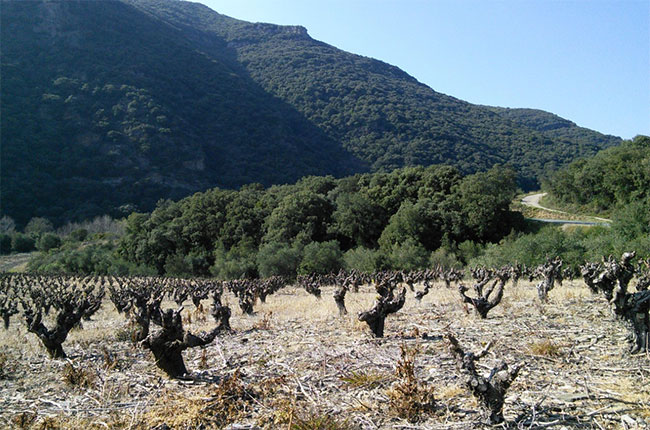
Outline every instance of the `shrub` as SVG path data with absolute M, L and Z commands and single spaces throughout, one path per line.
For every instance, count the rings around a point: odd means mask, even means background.
M 396 366 L 396 375 L 399 379 L 387 393 L 389 400 L 389 407 L 392 413 L 413 423 L 423 420 L 424 416 L 429 414 L 435 411 L 435 401 L 432 388 L 428 387 L 425 383 L 418 381 L 415 372 L 415 358 L 418 352 L 417 348 L 408 348 L 402 344 L 401 348 L 401 357 Z
M 91 244 L 80 249 L 69 249 L 65 246 L 51 252 L 38 254 L 30 260 L 27 267 L 29 272 L 48 273 L 73 273 L 87 275 L 152 275 L 156 274 L 154 269 L 125 261 L 114 254 L 113 245 L 109 244 Z
M 65 365 L 62 372 L 62 380 L 68 385 L 72 387 L 84 389 L 93 388 L 97 382 L 97 375 L 93 370 L 84 368 L 80 365 L 76 366 L 69 360 Z
M 484 250 L 484 246 L 471 240 L 467 240 L 458 244 L 458 256 L 461 261 L 466 264 L 471 260 L 481 255 Z
M 4 233 L 8 234 L 16 232 L 15 231 L 15 226 L 16 228 L 15 221 L 10 217 L 5 215 L 5 216 L 0 217 L 0 233 Z
M 184 277 L 189 277 L 191 274 L 191 268 L 185 257 L 182 253 L 178 252 L 178 253 L 171 255 L 166 258 L 164 266 L 164 270 L 165 274 L 169 276 Z
M 295 278 L 298 266 L 301 260 L 301 254 L 299 249 L 295 247 L 291 247 L 286 244 L 273 242 L 261 247 L 256 259 L 259 273 L 261 277 L 265 278 L 270 277 L 275 275 L 282 276 L 289 278 Z
M 455 254 L 447 249 L 442 247 L 431 253 L 429 260 L 430 267 L 439 267 L 447 269 L 452 268 L 462 268 L 462 263 L 457 259 Z
M 69 233 L 68 238 L 69 239 L 73 241 L 81 242 L 85 240 L 88 236 L 89 231 L 83 228 L 79 228 Z
M 305 246 L 303 252 L 303 257 L 298 270 L 298 274 L 308 274 L 315 273 L 324 274 L 338 272 L 343 266 L 343 256 L 338 244 L 336 241 L 329 241 L 327 242 L 313 242 Z
M 0 254 L 4 255 L 10 253 L 12 248 L 12 237 L 9 235 L 4 233 L 0 233 Z
M 365 273 L 372 273 L 376 271 L 380 268 L 380 262 L 381 256 L 379 251 L 361 247 L 357 247 L 346 252 L 343 256 L 344 263 L 347 270 L 356 270 Z
M 46 252 L 56 248 L 60 247 L 62 242 L 60 238 L 56 235 L 52 233 L 45 233 L 37 240 L 36 245 L 37 249 L 42 252 Z
M 45 218 L 39 217 L 33 217 L 28 223 L 25 227 L 24 232 L 29 235 L 33 237 L 39 237 L 43 234 L 53 232 L 54 228 L 51 222 Z
M 214 257 L 215 261 L 210 270 L 212 274 L 218 278 L 227 280 L 244 278 L 253 279 L 259 277 L 256 260 L 257 255 L 257 251 L 255 247 L 252 243 L 242 243 L 232 247 L 229 251 L 225 251 L 222 246 L 217 248 L 214 253 Z
M 419 243 L 412 238 L 408 238 L 402 243 L 393 245 L 388 257 L 389 262 L 392 268 L 399 270 L 416 270 L 427 266 L 429 256 L 429 252 Z
M 35 240 L 28 236 L 21 233 L 17 233 L 12 236 L 11 241 L 11 248 L 13 252 L 20 252 L 18 253 L 27 252 L 32 252 L 35 248 Z
M 583 229 L 569 234 L 554 226 L 540 228 L 538 233 L 523 235 L 512 235 L 503 240 L 500 244 L 494 244 L 488 245 L 483 255 L 470 261 L 471 266 L 481 265 L 488 267 L 499 267 L 516 262 L 530 267 L 542 265 L 549 258 L 559 256 L 565 262 L 566 266 L 576 268 L 583 263 L 587 252 L 582 240 L 589 232 L 585 233 Z

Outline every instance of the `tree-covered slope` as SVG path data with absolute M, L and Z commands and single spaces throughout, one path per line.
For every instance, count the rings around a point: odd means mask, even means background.
M 22 222 L 36 215 L 62 220 L 115 212 L 123 204 L 148 210 L 162 197 L 176 198 L 216 185 L 231 187 L 255 181 L 267 184 L 293 181 L 306 174 L 345 174 L 364 169 L 362 164 L 292 107 L 261 89 L 233 59 L 234 53 L 213 37 L 214 54 L 209 55 L 196 48 L 184 32 L 122 1 L 69 1 L 63 2 L 13 1 L 2 4 L 2 211 Z
M 595 156 L 575 161 L 557 172 L 544 186 L 556 203 L 576 207 L 583 210 L 602 212 L 614 215 L 632 206 L 641 208 L 644 215 L 638 218 L 640 220 L 646 217 L 645 226 L 650 231 L 650 137 L 641 135 L 630 141 L 625 141 L 622 145 L 600 151 Z
M 471 104 L 436 92 L 392 65 L 345 52 L 310 38 L 304 28 L 248 23 L 221 15 L 200 4 L 172 0 L 40 1 L 2 1 L 1 210 L 23 224 L 32 216 L 50 217 L 55 223 L 107 213 L 115 215 L 131 209 L 150 210 L 159 198 L 177 198 L 212 186 L 235 187 L 249 182 L 286 183 L 308 174 L 338 176 L 370 170 L 387 170 L 406 165 L 452 164 L 467 173 L 484 170 L 497 163 L 510 164 L 518 171 L 521 186 L 532 187 L 541 175 L 580 156 L 589 155 L 620 140 L 573 126 L 551 129 L 539 128 L 525 116 Z
M 208 34 L 217 34 L 237 51 L 238 59 L 264 88 L 294 106 L 333 138 L 344 143 L 346 148 L 379 171 L 406 165 L 450 163 L 467 172 L 485 169 L 497 163 L 510 163 L 519 171 L 521 185 L 534 186 L 539 177 L 579 156 L 594 154 L 598 149 L 620 143 L 620 139 L 588 130 L 546 112 L 516 109 L 517 115 L 508 114 L 506 110 L 474 105 L 437 92 L 419 82 L 400 69 L 380 61 L 348 53 L 310 38 L 304 28 L 242 22 L 217 14 L 201 4 L 158 0 L 129 0 L 173 24 L 197 28 Z M 552 117 L 563 122 L 562 129 L 538 127 L 534 116 Z
M 583 152 L 593 153 L 599 149 L 619 144 L 621 143 L 621 139 L 610 135 L 605 135 L 595 131 L 582 127 L 577 126 L 575 123 L 551 113 L 536 109 L 528 109 L 522 108 L 516 109 L 506 108 L 492 107 L 490 108 L 501 116 L 525 127 L 534 129 L 555 140 L 564 141 L 570 144 L 575 144 Z

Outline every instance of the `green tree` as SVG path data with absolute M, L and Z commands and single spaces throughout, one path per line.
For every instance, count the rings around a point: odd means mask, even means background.
M 70 232 L 67 238 L 70 240 L 78 242 L 83 242 L 88 236 L 88 230 L 83 228 L 79 228 L 74 230 Z
M 382 207 L 371 200 L 365 193 L 358 192 L 356 193 L 346 193 L 339 196 L 336 201 L 336 209 L 333 215 L 333 221 L 329 231 L 338 238 L 343 244 L 343 249 L 348 249 L 355 246 L 372 247 L 377 246 L 377 241 L 388 221 L 387 213 Z
M 429 260 L 429 267 L 441 267 L 446 269 L 453 268 L 460 268 L 464 265 L 456 257 L 456 255 L 444 247 L 440 247 L 439 249 L 431 253 Z
M 0 233 L 9 234 L 10 234 L 16 231 L 15 230 L 16 225 L 14 219 L 10 217 L 5 215 L 5 216 L 0 217 Z
M 298 274 L 304 275 L 313 273 L 324 274 L 338 272 L 344 265 L 343 256 L 337 241 L 328 241 L 326 242 L 313 242 L 305 246 L 303 250 L 303 257 L 298 269 Z
M 411 240 L 419 243 L 419 238 L 421 234 L 424 223 L 424 219 L 418 208 L 412 203 L 407 201 L 402 204 L 397 212 L 391 217 L 387 226 L 383 231 L 379 240 L 380 247 L 385 250 L 391 250 L 393 246 L 403 243 L 407 240 Z
M 191 265 L 186 256 L 181 253 L 177 253 L 172 255 L 167 256 L 164 266 L 164 273 L 169 276 L 180 277 L 190 277 L 192 274 L 192 269 Z
M 333 205 L 325 196 L 309 191 L 299 191 L 285 197 L 272 212 L 266 222 L 266 233 L 264 239 L 266 243 L 279 242 L 289 243 L 298 237 L 307 242 L 316 241 L 324 241 L 327 237 L 327 232 L 334 209 Z
M 344 253 L 343 257 L 346 270 L 356 270 L 365 273 L 372 273 L 378 270 L 382 267 L 382 257 L 379 250 L 375 250 L 362 247 L 356 247 L 358 248 L 351 249 Z
M 470 239 L 482 241 L 496 241 L 505 235 L 509 233 L 515 223 L 515 216 L 509 209 L 510 204 L 516 193 L 515 171 L 497 166 L 486 172 L 479 173 L 465 177 L 458 187 L 458 200 L 465 222 L 465 227 L 468 231 L 466 239 Z
M 252 279 L 258 278 L 259 274 L 256 261 L 257 255 L 257 249 L 251 239 L 249 239 L 241 242 L 232 247 L 226 252 L 223 246 L 217 247 L 214 252 L 214 264 L 211 269 L 211 273 L 218 278 L 226 280 L 233 279 L 241 279 L 245 278 Z
M 40 217 L 34 217 L 29 221 L 25 227 L 24 232 L 32 237 L 37 238 L 46 233 L 49 233 L 54 231 L 53 225 L 48 219 Z
M 25 234 L 21 233 L 15 233 L 11 239 L 11 246 L 12 252 L 19 252 L 17 253 L 30 252 L 35 250 L 35 240 L 31 237 Z
M 442 222 L 438 209 L 431 199 L 421 199 L 414 204 L 408 201 L 404 202 L 398 211 L 390 219 L 379 240 L 380 247 L 385 250 L 390 250 L 393 245 L 403 243 L 409 239 L 415 241 L 429 250 L 436 249 L 440 244 L 443 235 Z
M 412 238 L 407 238 L 404 242 L 393 244 L 388 255 L 388 260 L 391 267 L 398 270 L 415 270 L 427 267 L 430 254 L 421 244 Z
M 292 247 L 284 243 L 273 242 L 261 246 L 256 258 L 258 270 L 261 277 L 265 278 L 276 275 L 287 277 L 289 279 L 295 278 L 301 259 L 301 255 L 300 251 L 296 246 Z
M 262 203 L 265 192 L 262 186 L 258 184 L 255 184 L 243 187 L 236 193 L 228 204 L 225 209 L 225 217 L 223 225 L 219 233 L 220 240 L 225 250 L 229 250 L 234 245 L 244 241 L 257 247 L 262 241 L 264 220 L 270 213 L 270 208 Z
M 615 234 L 625 241 L 628 241 L 641 236 L 650 235 L 650 198 L 646 201 L 634 201 L 622 206 L 616 213 L 613 218 L 612 229 Z
M 8 234 L 4 233 L 0 233 L 0 254 L 4 255 L 10 253 L 12 247 L 11 243 L 12 241 L 12 237 Z
M 62 242 L 60 237 L 52 233 L 45 233 L 37 240 L 36 245 L 36 249 L 42 252 L 46 252 L 52 249 L 57 248 L 61 246 Z

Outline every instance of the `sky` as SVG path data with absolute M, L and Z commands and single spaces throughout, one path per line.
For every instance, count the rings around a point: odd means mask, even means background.
M 650 135 L 650 0 L 312 0 L 193 0 L 203 3 L 218 12 L 245 21 L 305 26 L 311 37 L 352 53 L 375 58 L 399 67 L 436 91 L 477 104 L 518 108 L 535 108 L 552 112 L 581 126 L 628 139 L 640 134 Z

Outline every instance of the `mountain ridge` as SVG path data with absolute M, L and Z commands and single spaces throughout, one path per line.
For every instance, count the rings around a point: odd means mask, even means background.
M 44 216 L 62 222 L 106 213 L 118 215 L 134 210 L 150 210 L 159 198 L 177 198 L 215 186 L 230 188 L 257 181 L 265 185 L 294 182 L 304 175 L 344 175 L 369 171 L 386 171 L 409 165 L 451 164 L 468 173 L 489 168 L 495 164 L 512 164 L 520 173 L 523 187 L 535 184 L 543 172 L 621 141 L 589 130 L 553 135 L 533 129 L 519 116 L 471 104 L 437 92 L 396 67 L 375 59 L 351 54 L 311 38 L 304 27 L 249 23 L 218 14 L 202 4 L 167 0 L 137 0 L 80 2 L 2 1 L 3 79 L 2 128 L 2 212 L 23 223 L 33 216 Z M 540 145 L 550 149 L 540 154 Z

